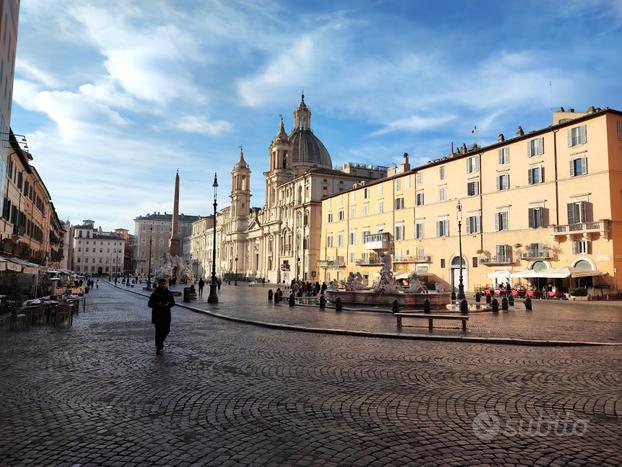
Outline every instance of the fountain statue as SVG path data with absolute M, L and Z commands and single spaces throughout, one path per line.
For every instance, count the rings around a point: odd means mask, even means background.
M 193 274 L 190 265 L 182 258 L 178 256 L 173 256 L 168 252 L 164 252 L 161 259 L 161 265 L 155 272 L 155 279 L 165 279 L 169 282 L 172 278 L 174 282 L 187 283 L 191 283 L 193 280 Z
M 406 290 L 411 293 L 427 293 L 428 291 L 424 284 L 418 279 L 418 274 L 414 271 L 409 274 L 408 279 L 408 286 Z
M 345 291 L 364 290 L 366 287 L 366 281 L 358 271 L 355 275 L 353 272 L 350 272 L 347 280 L 345 284 Z
M 395 285 L 395 280 L 392 271 L 388 265 L 388 261 L 386 259 L 380 272 L 379 279 L 374 285 L 373 292 L 378 293 L 389 293 L 393 294 L 399 292 Z M 385 258 L 389 256 L 390 255 L 385 255 Z

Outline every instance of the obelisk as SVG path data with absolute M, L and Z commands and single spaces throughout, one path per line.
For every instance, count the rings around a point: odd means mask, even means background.
M 180 180 L 178 170 L 175 178 L 174 203 L 171 234 L 169 251 L 172 257 L 180 256 L 179 220 L 179 184 Z

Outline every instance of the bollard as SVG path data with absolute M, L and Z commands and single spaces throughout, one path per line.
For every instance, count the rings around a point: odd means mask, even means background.
M 295 306 L 295 296 L 293 292 L 291 294 L 290 292 L 288 303 L 289 301 L 289 306 L 291 307 Z
M 431 312 L 431 305 L 429 299 L 425 299 L 423 306 L 423 310 L 425 314 L 430 314 Z
M 499 303 L 497 299 L 495 298 L 493 298 L 491 304 L 492 312 L 497 313 L 499 310 Z
M 394 300 L 392 304 L 392 312 L 394 313 L 398 313 L 400 309 L 400 308 L 398 300 Z
M 325 309 L 326 305 L 326 299 L 324 295 L 322 294 L 320 297 L 319 301 L 319 305 L 320 309 Z
M 86 300 L 84 296 L 83 298 L 83 312 L 87 311 L 86 310 Z
M 468 307 L 468 303 L 466 299 L 464 298 L 463 298 L 460 303 L 460 310 L 461 314 L 466 315 L 468 315 L 469 312 Z
M 273 300 L 273 295 L 274 297 L 273 291 L 270 289 L 269 288 L 268 295 L 268 300 L 271 301 Z
M 512 308 L 515 304 L 514 298 L 511 294 L 508 299 L 509 306 L 512 306 Z
M 481 293 L 479 292 L 478 291 L 475 295 L 475 301 L 478 303 L 482 302 L 481 301 Z
M 532 311 L 532 301 L 530 297 L 527 297 L 524 302 L 526 311 Z
M 456 293 L 457 292 L 453 291 L 452 290 L 451 297 L 452 302 L 456 300 Z
M 491 303 L 492 299 L 491 295 L 490 294 L 486 294 L 486 303 L 489 304 Z
M 337 297 L 335 303 L 335 307 L 336 311 L 342 311 L 343 307 L 341 297 Z
M 280 303 L 281 299 L 280 295 L 277 292 L 274 296 L 274 303 L 276 304 Z
M 501 309 L 504 311 L 508 311 L 509 307 L 508 305 L 508 301 L 507 297 L 504 296 L 502 299 L 501 305 Z

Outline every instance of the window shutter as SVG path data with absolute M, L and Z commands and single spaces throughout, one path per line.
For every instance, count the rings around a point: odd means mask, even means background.
M 577 241 L 573 241 L 572 244 L 572 250 L 573 254 L 577 254 L 578 247 L 578 243 Z
M 573 146 L 572 135 L 573 129 L 571 128 L 569 128 L 567 132 L 567 137 L 568 147 L 572 147 Z
M 498 192 L 501 188 L 501 176 L 497 176 L 497 190 Z
M 474 169 L 476 172 L 479 171 L 479 161 L 478 157 L 474 157 Z
M 545 175 L 544 174 L 545 169 L 546 168 L 542 167 L 540 169 L 540 183 L 544 183 L 545 179 Z
M 503 148 L 500 148 L 498 154 L 498 162 L 500 165 L 503 164 Z
M 567 207 L 568 224 L 573 224 L 577 223 L 576 219 L 575 218 L 575 211 L 574 206 L 575 208 L 575 203 L 569 203 L 568 202 Z
M 583 174 L 587 174 L 588 172 L 588 164 L 587 157 L 583 157 Z
M 475 193 L 477 196 L 480 192 L 480 182 L 478 181 L 474 183 L 476 188 Z
M 534 228 L 534 208 L 529 208 L 528 211 L 528 224 L 529 228 Z
M 436 226 L 436 236 L 439 237 L 440 237 L 441 222 L 439 221 L 437 221 Z
M 586 253 L 588 254 L 592 254 L 592 242 L 590 241 L 586 241 Z
M 534 183 L 533 179 L 533 175 L 534 169 L 528 169 L 528 184 L 532 184 Z
M 499 221 L 500 213 L 496 213 L 495 216 L 495 231 L 499 231 Z
M 580 127 L 580 142 L 582 143 L 586 143 L 587 141 L 587 127 L 588 126 L 584 125 Z
M 575 176 L 574 164 L 574 160 L 571 159 L 569 162 L 569 170 L 570 176 Z
M 531 141 L 527 141 L 527 149 L 528 157 L 531 157 L 533 155 L 532 152 L 532 143 Z

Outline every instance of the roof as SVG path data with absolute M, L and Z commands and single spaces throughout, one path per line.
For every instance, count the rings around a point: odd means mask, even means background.
M 332 168 L 332 161 L 330 155 L 322 142 L 315 136 L 311 130 L 307 129 L 300 129 L 296 128 L 289 137 L 290 142 L 292 146 L 291 155 L 291 161 L 292 165 L 305 164 L 316 165 L 327 168 Z
M 524 140 L 528 140 L 543 134 L 561 129 L 566 127 L 573 126 L 588 120 L 599 117 L 608 113 L 615 115 L 622 116 L 622 111 L 608 108 L 605 108 L 574 119 L 566 121 L 533 131 L 508 139 L 485 146 L 472 148 L 465 153 L 450 156 L 446 156 L 430 161 L 426 164 L 413 168 L 409 171 L 403 172 L 386 178 L 376 179 L 367 183 L 363 186 L 359 186 L 328 196 L 322 199 L 328 199 L 365 187 L 367 187 L 415 173 L 428 168 L 444 164 L 448 162 L 461 159 L 465 159 L 474 155 L 499 148 Z
M 152 214 L 148 214 L 139 216 L 133 220 L 136 221 L 147 220 L 152 221 L 172 221 L 172 214 L 164 213 L 165 214 L 155 213 Z M 183 222 L 193 222 L 205 216 L 191 215 L 179 214 L 179 220 Z

